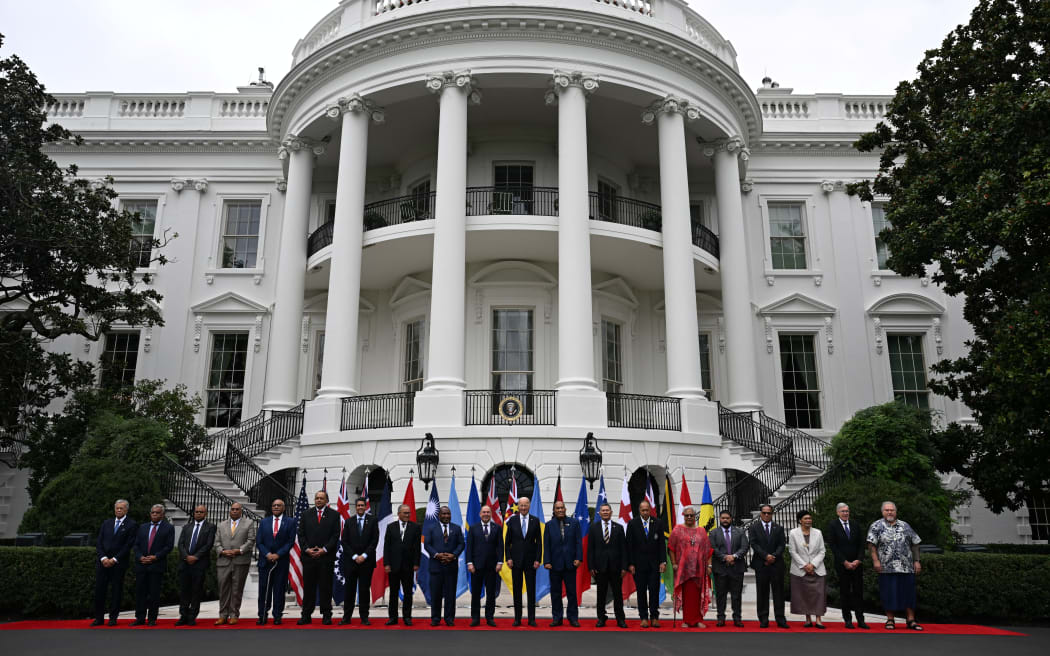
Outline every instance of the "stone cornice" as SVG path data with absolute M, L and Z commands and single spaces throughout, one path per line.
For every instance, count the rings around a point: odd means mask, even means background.
M 89 136 L 84 134 L 84 143 L 78 146 L 70 143 L 58 143 L 43 145 L 42 151 L 49 153 L 143 152 L 162 153 L 268 153 L 272 154 L 277 152 L 279 144 L 260 133 L 261 138 L 228 137 L 217 135 L 204 138 L 198 137 L 175 138 L 146 136 L 142 137 L 114 137 L 109 135 Z

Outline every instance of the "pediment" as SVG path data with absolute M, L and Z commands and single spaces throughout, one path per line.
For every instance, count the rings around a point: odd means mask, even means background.
M 471 277 L 470 284 L 476 286 L 506 286 L 510 285 L 523 286 L 537 286 L 551 289 L 557 285 L 557 279 L 543 268 L 529 262 L 521 261 L 502 261 L 488 265 Z
M 431 292 L 431 284 L 423 280 L 410 276 L 405 276 L 395 289 L 391 297 L 390 304 L 393 309 L 403 304 L 425 296 Z
M 696 292 L 696 300 L 698 311 L 703 314 L 718 314 L 722 313 L 722 304 L 720 300 L 706 293 Z
M 888 295 L 876 301 L 866 311 L 871 315 L 939 315 L 945 313 L 945 308 L 935 301 L 922 295 L 911 293 L 900 293 Z
M 834 307 L 801 293 L 795 293 L 766 305 L 758 309 L 758 315 L 833 315 L 837 312 Z
M 191 307 L 192 312 L 196 314 L 209 313 L 251 313 L 256 314 L 269 312 L 269 308 L 263 304 L 231 291 L 223 293 L 201 302 Z
M 329 293 L 319 293 L 307 299 L 304 304 L 304 313 L 326 313 Z M 372 314 L 376 309 L 375 305 L 363 297 L 359 297 L 359 314 Z
M 616 277 L 593 286 L 594 293 L 604 296 L 623 303 L 633 308 L 637 308 L 638 304 L 638 300 L 628 284 L 621 277 Z

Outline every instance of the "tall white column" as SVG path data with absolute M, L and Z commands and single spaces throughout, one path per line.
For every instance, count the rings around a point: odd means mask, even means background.
M 330 278 L 326 322 L 326 331 L 321 388 L 317 398 L 336 399 L 357 394 L 358 327 L 363 235 L 363 212 L 365 197 L 368 133 L 370 121 L 383 122 L 382 110 L 359 95 L 339 99 L 338 104 L 328 108 L 325 115 L 342 122 Z
M 668 395 L 688 399 L 706 399 L 701 377 L 697 313 L 689 206 L 689 193 L 684 122 L 686 118 L 693 120 L 699 117 L 699 111 L 684 100 L 668 96 L 643 111 L 642 120 L 646 123 L 656 122 L 658 130 L 661 202 L 666 346 Z
M 746 153 L 737 138 L 705 146 L 705 155 L 713 158 L 718 209 L 720 266 L 723 314 L 725 326 L 729 385 L 727 407 L 740 413 L 761 409 L 758 387 L 754 334 L 754 319 L 751 308 L 749 276 L 740 183 L 738 158 Z
M 307 230 L 315 155 L 323 153 L 324 145 L 301 137 L 291 136 L 283 142 L 278 154 L 279 158 L 288 160 L 287 186 L 281 232 L 274 308 L 271 320 L 268 364 L 264 392 L 263 410 L 283 410 L 296 405 L 299 401 L 297 392 L 300 334 L 303 310 L 307 254 Z

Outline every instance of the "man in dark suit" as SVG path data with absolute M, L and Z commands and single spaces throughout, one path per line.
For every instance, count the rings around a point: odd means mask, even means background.
M 415 522 L 410 521 L 412 510 L 408 505 L 403 504 L 398 507 L 398 519 L 387 526 L 384 538 L 384 569 L 389 578 L 389 618 L 386 625 L 396 625 L 398 615 L 398 594 L 400 589 L 403 599 L 402 613 L 405 626 L 411 626 L 412 593 L 414 574 L 419 568 L 421 556 L 421 529 Z
M 629 522 L 626 529 L 626 536 L 629 571 L 633 576 L 637 592 L 638 609 L 642 628 L 647 628 L 650 624 L 654 627 L 659 627 L 659 600 L 660 576 L 666 568 L 667 552 L 663 524 L 659 518 L 653 517 L 650 503 L 644 500 L 639 503 L 638 515 Z
M 431 601 L 431 626 L 437 626 L 443 618 L 447 626 L 454 626 L 456 592 L 458 580 L 458 558 L 465 548 L 465 544 L 461 527 L 451 523 L 451 512 L 448 506 L 442 506 L 439 510 L 437 526 L 430 526 L 424 535 L 424 547 L 429 557 L 429 578 Z M 442 605 L 445 611 L 442 615 Z
M 155 627 L 157 620 L 161 589 L 166 567 L 167 557 L 174 547 L 174 527 L 164 519 L 166 509 L 160 504 L 155 504 L 150 511 L 150 522 L 140 525 L 136 535 L 135 548 L 136 598 L 136 618 L 132 626 L 147 624 Z
M 470 578 L 471 596 L 471 619 L 470 626 L 478 626 L 480 622 L 480 600 L 483 590 L 486 597 L 485 617 L 487 625 L 495 627 L 494 613 L 496 599 L 499 593 L 500 571 L 503 565 L 502 559 L 504 552 L 502 529 L 492 521 L 492 511 L 490 506 L 484 505 L 480 511 L 481 522 L 470 527 L 466 538 L 465 557 Z
M 362 624 L 369 625 L 369 615 L 372 574 L 376 564 L 376 553 L 379 535 L 378 525 L 374 517 L 366 513 L 367 503 L 364 498 L 358 498 L 355 503 L 355 514 L 345 523 L 341 539 L 343 547 L 343 561 L 340 565 L 345 581 L 344 615 L 338 624 L 343 625 L 350 624 L 355 603 L 354 596 L 356 591 L 359 614 Z
M 206 521 L 207 509 L 205 505 L 197 505 L 194 510 L 193 522 L 183 527 L 178 543 L 179 561 L 178 572 L 180 587 L 180 616 L 175 625 L 195 625 L 203 595 L 205 575 L 209 568 L 211 552 L 214 544 L 216 529 L 214 524 Z
M 295 519 L 284 516 L 285 502 L 280 498 L 272 500 L 271 515 L 260 522 L 256 539 L 259 556 L 258 567 L 259 571 L 258 618 L 257 625 L 265 625 L 272 603 L 273 621 L 275 625 L 281 625 L 285 601 L 285 589 L 288 577 L 290 553 L 294 545 L 297 531 Z
M 564 501 L 556 501 L 553 507 L 553 518 L 547 522 L 543 537 L 543 557 L 544 567 L 549 570 L 552 612 L 552 621 L 549 626 L 556 627 L 562 625 L 563 609 L 561 594 L 564 585 L 568 606 L 566 616 L 571 626 L 579 628 L 576 588 L 576 571 L 582 560 L 582 536 L 578 521 L 573 517 L 567 517 Z
M 612 591 L 614 610 L 618 627 L 627 628 L 623 606 L 622 579 L 627 574 L 628 560 L 624 528 L 612 519 L 612 510 L 610 504 L 604 503 L 598 508 L 599 520 L 591 523 L 588 535 L 588 563 L 595 578 L 597 589 L 597 607 L 598 619 L 595 627 L 603 627 L 607 620 L 606 601 L 610 588 Z
M 137 522 L 127 517 L 129 503 L 122 498 L 114 503 L 114 517 L 103 522 L 96 541 L 96 558 L 95 614 L 91 626 L 103 625 L 105 615 L 107 590 L 110 598 L 109 611 L 109 626 L 116 626 L 122 599 L 124 579 L 130 562 L 131 550 L 137 534 Z
M 328 507 L 328 496 L 326 491 L 320 490 L 314 494 L 315 509 L 302 512 L 298 526 L 298 538 L 301 554 L 303 586 L 302 613 L 297 625 L 310 624 L 317 597 L 319 596 L 323 624 L 328 625 L 332 623 L 332 592 L 334 576 L 334 565 L 339 539 L 340 524 L 338 513 Z
M 836 509 L 838 519 L 831 520 L 824 533 L 825 544 L 831 549 L 835 568 L 839 583 L 844 625 L 848 630 L 853 628 L 851 612 L 855 614 L 858 628 L 869 629 L 864 620 L 862 592 L 863 588 L 863 576 L 862 559 L 866 546 L 866 530 L 854 521 L 850 520 L 850 509 L 846 503 L 838 503 Z
M 520 626 L 522 617 L 522 592 L 523 582 L 527 589 L 528 626 L 535 627 L 536 573 L 542 558 L 541 528 L 539 520 L 529 515 L 530 501 L 527 497 L 521 497 L 518 501 L 518 513 L 508 519 L 506 523 L 507 529 L 504 541 L 507 566 L 511 568 L 514 606 L 514 618 L 513 626 Z
M 757 596 L 757 612 L 761 629 L 769 626 L 769 597 L 772 590 L 775 621 L 779 628 L 789 628 L 784 613 L 784 554 L 786 543 L 786 535 L 783 527 L 773 521 L 772 506 L 765 504 L 760 507 L 760 518 L 751 525 L 749 539 L 750 546 L 753 551 L 752 566 L 756 573 Z
M 742 616 L 742 597 L 743 581 L 746 569 L 746 555 L 750 546 L 747 537 L 742 529 L 732 525 L 733 518 L 729 510 L 722 510 L 719 516 L 719 526 L 711 531 L 709 537 L 713 549 L 712 570 L 716 592 L 717 626 L 725 626 L 727 593 L 731 598 L 734 627 L 743 627 Z

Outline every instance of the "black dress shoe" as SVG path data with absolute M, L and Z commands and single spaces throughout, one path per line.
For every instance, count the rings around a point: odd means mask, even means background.
M 725 620 L 723 619 L 719 619 L 718 621 L 717 619 L 716 626 L 719 627 L 724 627 L 725 625 Z
M 624 629 L 628 628 L 627 622 L 624 620 L 618 620 L 617 622 L 617 626 Z
M 412 626 L 412 619 L 410 618 L 404 618 L 403 622 L 405 626 Z
M 264 625 L 267 623 L 267 619 L 264 617 L 259 617 L 256 622 L 256 625 L 260 625 L 258 626 Z
M 475 627 L 480 625 L 480 619 L 472 619 L 469 625 L 471 627 Z
M 147 621 L 147 625 L 150 626 L 156 626 L 157 624 L 157 619 L 153 618 L 155 619 L 150 619 Z
M 557 627 L 561 626 L 564 622 L 560 619 L 558 619 L 550 622 L 549 626 L 552 627 Z
M 497 625 L 494 619 L 488 619 L 487 621 L 486 619 L 486 624 L 491 627 L 496 627 Z
M 604 618 L 599 618 L 596 622 L 596 628 L 600 628 L 604 627 L 606 623 L 606 619 Z
M 110 626 L 117 626 L 118 622 L 117 618 L 113 618 L 108 621 L 107 625 Z
M 332 620 L 331 616 L 324 616 L 321 623 L 324 625 L 330 625 L 332 624 Z
M 187 624 L 186 620 L 180 617 L 175 623 L 174 625 L 177 626 L 182 626 Z
M 526 623 L 531 627 L 537 627 L 537 624 L 535 620 L 530 620 Z
M 571 626 L 575 628 L 579 628 L 580 624 L 578 620 L 569 620 L 570 627 Z
M 517 627 L 521 625 L 521 619 L 515 619 L 512 624 L 513 627 Z
M 759 627 L 762 628 L 768 628 L 769 624 L 768 620 L 761 620 L 759 623 Z
M 389 626 L 396 625 L 398 621 L 396 618 L 390 618 L 385 622 L 385 626 Z
M 864 630 L 868 630 L 870 627 L 863 621 L 858 620 L 857 623 L 857 627 Z
M 853 629 L 854 625 L 852 621 L 848 619 L 844 620 L 844 628 L 849 629 Z
M 362 625 L 370 625 L 370 622 L 368 617 L 361 617 L 360 620 Z
M 273 624 L 276 625 L 281 625 L 283 621 L 281 617 L 275 617 L 273 620 Z
M 312 623 L 312 619 L 307 617 L 302 617 L 297 621 L 297 625 L 307 625 Z
M 744 624 L 742 620 L 733 620 L 733 623 L 734 627 L 743 628 Z
M 437 626 L 440 624 L 440 620 L 434 619 L 432 619 L 430 623 L 430 626 Z
M 452 619 L 446 619 L 445 622 L 446 626 L 453 627 L 454 625 L 454 620 Z
M 96 619 L 91 622 L 90 626 L 93 627 L 97 626 L 101 626 L 105 623 L 103 619 Z
M 779 620 L 776 622 L 777 626 L 777 627 L 786 629 L 790 627 L 786 620 Z
M 142 626 L 146 624 L 145 620 L 140 619 L 136 618 L 135 620 L 130 623 L 130 626 Z
M 343 616 L 337 625 L 341 626 L 346 625 L 350 625 L 351 623 L 351 618 L 347 616 Z
M 812 622 L 808 621 L 803 624 L 803 628 L 810 628 L 813 626 Z M 778 624 L 779 626 L 779 621 Z
M 819 630 L 824 630 L 827 628 L 821 623 L 816 623 L 815 622 L 814 627 Z
M 196 620 L 194 619 L 190 619 L 185 622 L 186 625 L 191 626 L 196 626 Z

